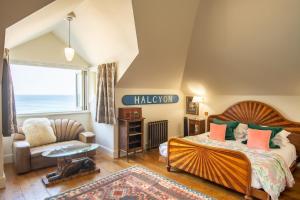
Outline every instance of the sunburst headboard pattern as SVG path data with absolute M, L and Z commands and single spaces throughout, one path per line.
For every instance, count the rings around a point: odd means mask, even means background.
M 256 101 L 244 101 L 237 103 L 225 110 L 222 114 L 214 115 L 209 115 L 207 122 L 207 131 L 209 129 L 210 124 L 214 118 L 217 118 L 226 121 L 238 121 L 242 123 L 254 123 L 259 125 L 272 126 L 277 126 L 282 127 L 286 130 L 293 133 L 289 138 L 296 147 L 298 152 L 300 153 L 300 123 L 291 121 L 287 119 L 274 108 L 264 103 Z

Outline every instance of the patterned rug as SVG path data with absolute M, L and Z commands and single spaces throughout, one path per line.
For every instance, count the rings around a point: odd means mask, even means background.
M 55 196 L 46 199 L 51 200 L 98 200 L 103 199 L 108 200 L 112 199 L 125 200 L 187 200 L 209 200 L 214 199 L 190 189 L 185 186 L 153 172 L 148 169 L 141 167 L 135 166 L 120 171 L 94 182 L 79 187 Z

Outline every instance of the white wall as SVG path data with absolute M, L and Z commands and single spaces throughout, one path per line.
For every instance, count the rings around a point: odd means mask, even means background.
M 134 107 L 142 107 L 143 117 L 145 117 L 145 124 L 144 128 L 145 134 L 144 141 L 145 147 L 147 144 L 147 123 L 150 121 L 165 120 L 169 120 L 169 137 L 175 137 L 183 135 L 183 127 L 184 105 L 184 96 L 180 90 L 154 89 L 134 89 L 116 88 L 116 101 L 115 103 L 117 111 L 119 107 L 125 107 L 122 103 L 122 97 L 125 95 L 129 95 L 162 94 L 177 94 L 179 97 L 179 103 L 169 104 L 143 105 L 138 105 Z M 112 156 L 116 157 L 118 148 L 118 125 L 107 125 L 103 124 L 93 123 L 94 132 L 96 133 L 97 142 L 101 145 L 103 150 L 104 150 Z
M 168 120 L 169 126 L 169 137 L 177 137 L 183 135 L 183 126 L 184 106 L 185 98 L 180 90 L 156 89 L 133 89 L 117 88 L 116 95 L 116 108 L 125 107 L 121 102 L 124 95 L 145 94 L 174 94 L 179 96 L 179 102 L 172 104 L 163 104 L 143 105 L 133 106 L 136 107 L 142 107 L 143 117 L 145 117 L 145 124 L 144 129 L 145 133 L 144 138 L 144 143 L 146 146 L 148 142 L 147 139 L 147 123 L 151 121 Z M 117 127 L 114 131 L 114 150 L 116 153 L 118 146 L 117 148 L 118 140 L 118 131 Z
M 18 116 L 17 119 L 18 126 L 22 126 L 23 122 L 28 118 L 35 117 L 45 117 L 51 119 L 62 119 L 66 118 L 67 119 L 72 119 L 81 122 L 87 131 L 93 131 L 93 128 L 91 124 L 91 117 L 90 112 L 79 112 L 77 113 L 67 113 L 61 114 L 63 113 L 49 114 L 40 114 L 28 115 Z M 12 153 L 12 137 L 3 137 L 4 155 L 4 161 L 5 163 L 9 163 L 13 162 Z

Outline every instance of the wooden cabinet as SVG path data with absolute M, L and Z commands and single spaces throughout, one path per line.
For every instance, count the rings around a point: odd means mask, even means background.
M 119 131 L 119 140 L 118 157 L 120 157 L 121 152 L 125 152 L 126 154 L 127 160 L 130 153 L 143 152 L 144 148 L 144 118 L 141 117 L 141 109 L 133 108 L 119 108 L 119 117 L 118 121 Z
M 134 120 L 143 118 L 142 117 L 142 109 L 139 107 L 130 107 L 128 108 L 119 108 L 119 119 L 130 120 Z
M 205 122 L 204 118 L 203 120 L 192 119 L 188 119 L 188 130 L 189 136 L 197 135 L 200 134 L 205 133 Z

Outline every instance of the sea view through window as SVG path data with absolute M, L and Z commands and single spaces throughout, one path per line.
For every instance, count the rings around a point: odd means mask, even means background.
M 16 109 L 17 114 L 47 113 L 56 112 L 69 112 L 82 110 L 82 71 L 78 70 L 58 68 L 23 65 L 12 64 L 11 69 L 13 81 L 15 97 Z

